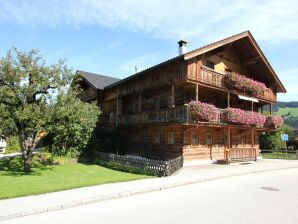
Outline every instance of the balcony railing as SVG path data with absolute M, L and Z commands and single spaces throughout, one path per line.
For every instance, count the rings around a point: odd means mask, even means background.
M 196 77 L 197 81 L 199 81 L 206 84 L 218 87 L 230 89 L 225 83 L 225 74 L 221 73 L 207 67 L 203 66 L 201 68 L 201 74 L 200 74 Z M 274 102 L 276 101 L 276 97 L 271 89 L 268 88 L 258 96 L 258 98 L 269 101 Z M 245 93 L 243 94 L 250 95 L 249 93 Z
M 182 106 L 179 106 L 171 108 L 164 109 L 157 111 L 150 111 L 133 114 L 120 115 L 118 118 L 112 113 L 108 116 L 100 115 L 100 124 L 105 125 L 112 125 L 110 126 L 119 125 L 144 124 L 157 123 L 167 123 L 171 122 L 176 123 L 199 124 L 198 123 L 202 124 L 203 123 L 209 125 L 230 125 L 245 126 L 249 127 L 252 126 L 260 128 L 273 128 L 268 126 L 262 125 L 258 125 L 258 122 L 253 123 L 253 122 L 249 125 L 233 123 L 229 122 L 226 118 L 228 110 L 224 109 L 219 109 L 218 107 L 219 113 L 219 119 L 215 121 L 208 122 L 199 120 L 190 112 L 188 107 Z M 247 113 L 251 113 L 249 110 Z

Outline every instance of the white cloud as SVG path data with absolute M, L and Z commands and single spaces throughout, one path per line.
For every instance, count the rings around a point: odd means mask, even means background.
M 269 0 L 260 2 L 256 0 L 238 1 L 185 0 L 181 1 L 165 0 L 161 1 L 147 0 L 124 0 L 120 1 L 114 0 L 105 1 L 89 0 L 66 0 L 62 1 L 56 0 L 50 0 L 20 1 L 14 0 L 8 1 L 4 0 L 0 0 L 1 9 L 0 16 L 0 22 L 9 22 L 29 26 L 47 25 L 56 26 L 67 25 L 78 28 L 85 25 L 93 25 L 102 26 L 115 29 L 119 28 L 134 31 L 148 33 L 156 37 L 176 40 L 182 38 L 195 42 L 199 40 L 205 42 L 217 39 L 249 29 L 251 30 L 258 40 L 264 39 L 269 40 L 278 40 L 298 39 L 298 1 L 286 0 Z

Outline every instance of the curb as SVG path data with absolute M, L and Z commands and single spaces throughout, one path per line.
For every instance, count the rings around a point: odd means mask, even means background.
M 34 215 L 49 212 L 56 211 L 69 208 L 100 202 L 115 199 L 131 196 L 143 194 L 151 192 L 160 191 L 177 187 L 181 187 L 184 186 L 198 183 L 211 181 L 225 178 L 234 177 L 250 174 L 254 174 L 267 172 L 280 170 L 293 169 L 298 169 L 297 165 L 296 167 L 290 167 L 274 169 L 268 169 L 259 171 L 247 172 L 237 174 L 227 175 L 223 175 L 215 177 L 206 178 L 202 178 L 198 180 L 187 181 L 172 183 L 150 188 L 131 191 L 122 192 L 118 193 L 102 195 L 89 198 L 65 203 L 57 206 L 33 210 L 28 212 L 23 212 L 2 216 L 0 216 L 0 221 L 18 218 L 26 216 Z

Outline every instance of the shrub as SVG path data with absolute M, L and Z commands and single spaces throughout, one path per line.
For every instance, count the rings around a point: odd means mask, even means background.
M 215 122 L 219 121 L 219 116 L 220 114 L 218 108 L 211 104 L 203 103 L 199 101 L 192 101 L 185 105 L 189 108 L 189 111 L 192 117 L 195 121 L 200 121 Z
M 114 162 L 109 162 L 97 159 L 96 161 L 96 165 L 97 164 L 104 167 L 115 170 L 119 171 L 132 173 L 137 174 L 147 175 L 152 176 L 159 176 L 159 173 L 156 171 L 148 169 L 137 168 L 135 167 L 122 165 Z
M 96 128 L 94 132 L 93 131 L 92 136 L 89 146 L 88 144 L 88 148 L 103 152 L 116 154 L 125 155 L 127 151 L 128 140 L 125 136 L 125 135 L 120 129 L 116 127 L 111 127 L 113 128 Z
M 232 124 L 237 124 L 249 126 L 263 127 L 266 121 L 266 116 L 256 112 L 242 110 L 237 108 L 227 108 L 225 111 L 225 116 L 223 116 L 222 120 L 225 122 Z
M 274 128 L 275 129 L 280 127 L 283 123 L 283 118 L 281 116 L 277 115 L 271 115 L 273 116 L 268 116 L 266 119 L 266 127 L 270 128 Z
M 21 150 L 18 136 L 11 136 L 7 138 L 6 139 L 7 144 L 6 151 L 5 153 L 8 154 L 16 152 L 20 152 Z
M 226 74 L 226 79 L 229 86 L 230 84 L 232 88 L 233 87 L 241 91 L 248 92 L 257 97 L 260 96 L 262 96 L 264 92 L 267 88 L 265 84 L 246 77 L 246 76 L 238 74 L 233 72 L 230 72 Z

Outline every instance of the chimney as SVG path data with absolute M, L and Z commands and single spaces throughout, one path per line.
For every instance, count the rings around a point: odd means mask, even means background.
M 186 48 L 187 42 L 183 40 L 181 40 L 178 42 L 179 46 L 179 55 L 183 55 L 183 54 L 187 53 L 187 46 Z

